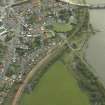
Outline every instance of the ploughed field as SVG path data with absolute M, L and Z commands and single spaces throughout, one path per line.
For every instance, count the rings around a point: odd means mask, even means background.
M 72 72 L 67 70 L 63 63 L 60 62 L 62 61 L 59 61 L 55 62 L 41 78 L 39 82 L 34 89 L 30 94 L 24 93 L 21 99 L 21 104 L 19 105 L 90 105 L 89 102 L 87 95 L 82 92 L 78 86 L 77 82 L 74 78 Z

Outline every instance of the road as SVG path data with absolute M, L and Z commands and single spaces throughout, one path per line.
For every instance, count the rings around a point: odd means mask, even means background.
M 58 51 L 59 53 L 59 48 L 63 49 L 61 48 L 67 43 L 64 42 L 61 46 L 57 46 L 51 49 L 50 50 L 46 56 L 36 65 L 35 65 L 31 71 L 29 73 L 23 82 L 23 84 L 21 84 L 21 85 L 16 93 L 16 94 L 12 102 L 12 105 L 18 105 L 19 100 L 23 92 L 25 87 L 26 87 L 27 84 L 30 80 L 35 74 L 38 70 L 48 63 L 52 58 L 53 60 L 53 55 L 54 57 L 57 53 Z M 77 29 L 75 31 L 72 35 L 72 36 L 76 34 L 74 33 L 77 33 L 81 27 L 84 22 L 81 22 L 80 27 L 77 27 Z M 84 21 L 83 19 L 82 21 Z
M 35 65 L 31 71 L 29 73 L 23 82 L 23 84 L 19 87 L 18 91 L 17 91 L 12 103 L 12 105 L 17 105 L 19 100 L 21 96 L 23 91 L 24 91 L 24 89 L 29 81 L 35 74 L 38 70 L 48 63 L 53 57 L 54 56 L 56 55 L 56 50 L 54 49 L 58 49 L 58 46 L 55 47 L 51 49 L 50 50 L 46 56 L 36 65 Z

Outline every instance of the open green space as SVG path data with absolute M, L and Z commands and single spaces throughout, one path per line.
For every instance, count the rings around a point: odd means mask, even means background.
M 57 23 L 53 24 L 53 30 L 57 32 L 67 32 L 72 30 L 72 25 L 63 23 Z
M 21 104 L 19 105 L 90 105 L 89 102 L 88 98 L 86 94 L 82 92 L 78 86 L 77 81 L 75 80 L 71 71 L 68 71 L 64 65 L 64 64 L 61 63 L 61 61 L 57 61 L 57 62 L 53 64 L 43 76 L 40 80 L 39 83 L 30 94 L 24 93 L 21 100 Z

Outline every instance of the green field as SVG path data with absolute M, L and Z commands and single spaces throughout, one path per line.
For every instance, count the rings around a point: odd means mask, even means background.
M 82 92 L 81 91 L 78 86 L 77 83 L 72 74 L 69 70 L 68 72 L 67 70 L 63 64 L 59 61 L 56 62 L 56 63 L 52 65 L 40 80 L 38 85 L 35 88 L 32 93 L 28 94 L 24 93 L 24 95 L 22 97 L 21 101 L 21 105 L 90 105 L 89 102 L 87 95 Z
M 68 24 L 60 23 L 56 23 L 54 24 L 53 25 L 53 30 L 57 32 L 67 32 L 72 30 L 72 25 Z

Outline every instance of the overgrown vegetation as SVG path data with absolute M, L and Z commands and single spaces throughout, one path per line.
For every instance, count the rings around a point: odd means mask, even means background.
M 89 67 L 88 67 L 82 62 L 80 58 L 76 56 L 74 59 L 73 70 L 75 70 L 76 76 L 78 77 L 76 77 L 78 81 L 79 85 L 81 89 L 82 90 L 88 93 L 88 94 L 90 98 L 90 102 L 91 100 L 92 105 L 105 105 L 105 90 L 101 83 L 99 82 L 98 78 L 94 75 L 93 74 L 89 69 Z

